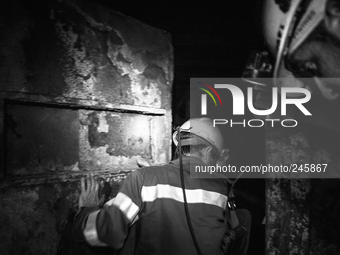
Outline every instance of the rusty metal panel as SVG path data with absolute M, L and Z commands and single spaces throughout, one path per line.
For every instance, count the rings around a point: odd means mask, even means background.
M 5 1 L 0 13 L 5 14 L 4 25 L 0 29 L 1 34 L 0 83 L 0 147 L 7 149 L 0 156 L 0 207 L 3 212 L 0 216 L 0 224 L 7 227 L 0 230 L 0 249 L 3 254 L 94 254 L 92 250 L 73 241 L 69 227 L 76 212 L 79 192 L 79 178 L 91 172 L 97 177 L 101 185 L 100 192 L 106 194 L 107 199 L 114 197 L 121 181 L 129 172 L 137 167 L 137 159 L 142 156 L 156 164 L 166 163 L 170 160 L 171 114 L 171 99 L 173 75 L 173 52 L 170 34 L 142 23 L 132 18 L 87 1 L 49 1 L 37 0 L 27 4 L 22 1 Z M 4 100 L 16 103 L 4 108 Z M 7 176 L 3 176 L 3 166 L 7 167 Z
M 103 7 L 78 1 L 69 0 L 67 1 L 38 1 L 29 5 L 17 4 L 11 16 L 1 28 L 1 35 L 2 54 L 0 69 L 0 84 L 5 91 L 27 92 L 32 94 L 49 95 L 87 100 L 106 102 L 117 105 L 123 105 L 150 107 L 160 109 L 171 109 L 171 94 L 173 75 L 173 52 L 170 34 L 151 27 L 133 18 Z
M 6 176 L 14 175 L 38 173 L 49 171 L 56 172 L 67 170 L 71 170 L 77 165 L 79 154 L 79 130 L 78 111 L 70 109 L 64 109 L 42 106 L 35 106 L 22 104 L 8 103 L 6 106 L 5 118 L 6 148 Z
M 287 179 L 268 179 L 266 190 L 266 214 L 267 218 L 266 227 L 266 254 L 339 254 L 340 250 L 339 242 L 340 238 L 339 233 L 340 219 L 339 215 L 340 201 L 338 194 L 339 192 L 339 179 L 299 179 L 296 173 L 295 178 Z M 336 132 L 307 124 L 294 129 L 273 129 L 267 130 L 266 140 L 267 162 L 273 165 L 288 164 L 323 163 L 327 164 L 327 171 L 332 172 L 339 171 L 340 162 L 339 157 L 340 148 L 339 145 L 340 137 Z
M 80 121 L 81 125 L 80 138 L 80 165 L 81 169 L 111 170 L 116 171 L 122 169 L 129 169 L 137 167 L 136 160 L 140 157 L 151 159 L 152 157 L 151 149 L 152 143 L 158 139 L 151 134 L 151 128 L 150 124 L 151 116 L 129 113 L 122 113 L 103 111 L 80 110 Z
M 49 172 L 54 173 L 65 171 L 80 171 L 89 170 L 104 171 L 111 170 L 116 172 L 122 169 L 133 169 L 137 167 L 136 160 L 141 157 L 151 160 L 156 163 L 165 163 L 169 160 L 168 149 L 170 142 L 170 135 L 163 131 L 168 129 L 164 116 L 154 116 L 130 113 L 79 109 L 71 109 L 41 105 L 30 105 L 18 103 L 7 103 L 6 108 L 5 128 L 6 138 L 6 176 Z
M 310 250 L 309 238 L 310 234 L 309 228 L 310 224 L 310 179 L 298 179 L 298 173 L 294 176 L 287 176 L 286 178 L 274 179 L 268 179 L 266 189 L 266 215 L 267 219 L 266 226 L 266 254 L 309 254 Z M 289 164 L 293 163 L 298 164 L 311 163 L 310 152 L 310 147 L 302 130 L 298 129 L 271 128 L 267 129 L 266 140 L 267 162 L 273 165 Z

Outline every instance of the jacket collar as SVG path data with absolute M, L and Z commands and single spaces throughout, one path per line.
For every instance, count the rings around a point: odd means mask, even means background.
M 190 167 L 196 166 L 200 165 L 199 166 L 205 165 L 202 160 L 196 157 L 192 156 L 183 156 L 182 158 L 183 168 L 186 169 L 190 169 Z M 176 159 L 171 161 L 170 164 L 173 164 L 179 166 L 180 164 L 179 158 Z

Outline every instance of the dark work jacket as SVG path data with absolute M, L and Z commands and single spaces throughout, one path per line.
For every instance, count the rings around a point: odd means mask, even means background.
M 160 254 L 165 255 L 169 254 L 184 255 L 197 254 L 185 215 L 183 197 L 181 186 L 179 160 L 175 160 L 163 166 L 156 166 L 139 169 L 133 172 L 124 180 L 116 197 L 106 203 L 103 208 L 93 207 L 81 208 L 74 220 L 74 232 L 78 240 L 84 240 L 93 245 L 103 246 L 108 245 L 117 250 L 122 249 L 132 226 L 136 234 L 133 242 L 127 242 L 134 247 L 123 247 L 131 254 L 145 255 Z M 204 165 L 200 159 L 193 157 L 183 157 L 183 166 L 187 200 L 192 223 L 202 254 L 210 255 L 215 254 L 221 254 L 221 244 L 223 236 L 227 229 L 227 224 L 225 218 L 225 213 L 228 191 L 227 186 L 222 179 L 212 179 L 190 178 L 190 169 L 198 165 Z

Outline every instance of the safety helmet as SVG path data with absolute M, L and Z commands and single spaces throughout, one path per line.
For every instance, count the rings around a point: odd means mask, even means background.
M 220 155 L 222 153 L 223 145 L 223 137 L 220 130 L 216 127 L 213 126 L 213 121 L 208 118 L 192 118 L 185 122 L 180 128 L 180 132 L 187 132 L 193 134 L 202 139 L 190 138 L 185 139 L 181 140 L 181 146 L 190 145 L 204 144 L 211 145 L 216 148 Z M 176 130 L 173 135 L 173 141 L 176 146 L 178 145 L 178 133 Z
M 293 53 L 322 21 L 324 19 L 327 0 L 266 0 L 263 11 L 263 17 L 264 33 L 265 39 L 270 51 L 275 58 L 275 64 L 273 72 L 273 78 L 288 78 L 288 82 L 287 86 L 303 86 L 296 78 L 293 82 L 293 74 L 284 68 L 283 61 L 285 57 Z M 283 82 L 285 81 L 279 79 L 276 81 L 273 82 Z M 274 84 L 277 86 L 286 86 L 282 84 Z

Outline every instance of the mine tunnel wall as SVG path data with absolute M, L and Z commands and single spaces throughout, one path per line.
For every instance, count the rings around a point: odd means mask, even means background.
M 69 1 L 45 0 L 23 1 L 4 1 L 0 10 L 0 142 L 1 149 L 0 170 L 0 246 L 1 254 L 96 254 L 101 252 L 76 243 L 71 234 L 72 220 L 76 212 L 79 192 L 79 178 L 91 172 L 99 179 L 101 186 L 100 193 L 105 194 L 107 200 L 115 196 L 120 183 L 128 173 L 137 167 L 136 160 L 142 157 L 155 164 L 167 163 L 171 156 L 171 99 L 173 75 L 173 51 L 170 35 L 166 32 L 99 5 L 81 1 Z

